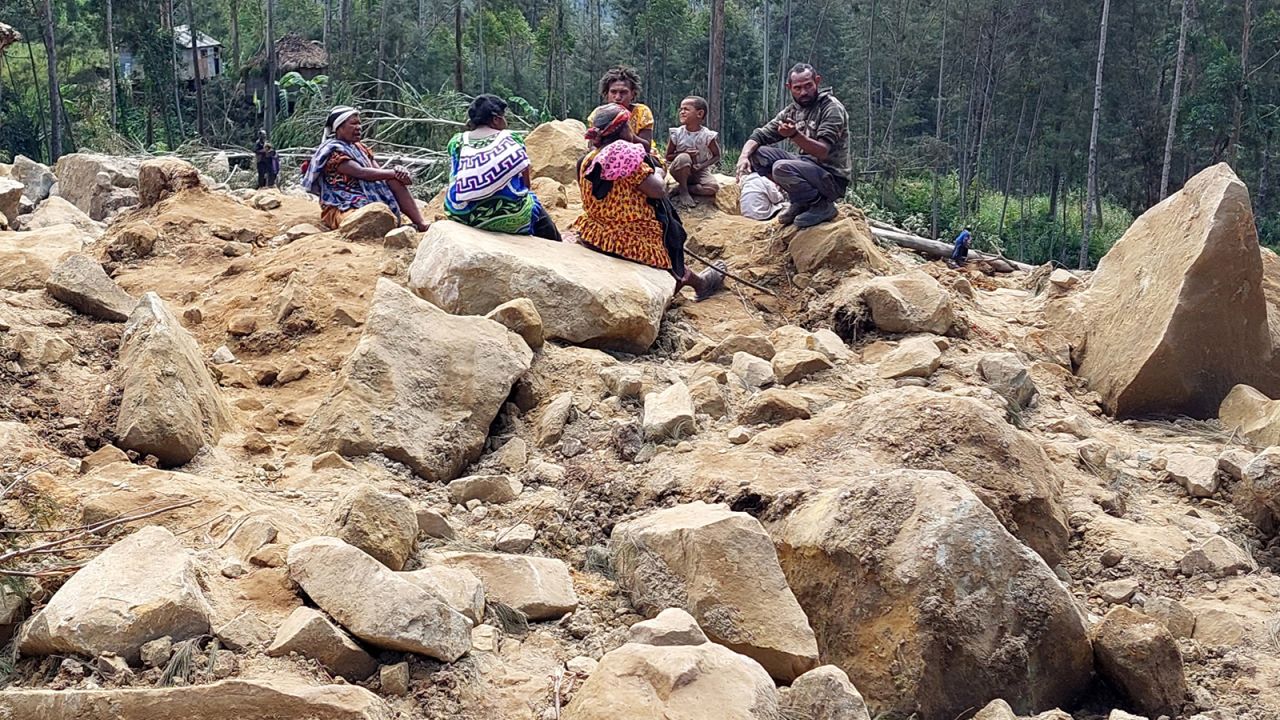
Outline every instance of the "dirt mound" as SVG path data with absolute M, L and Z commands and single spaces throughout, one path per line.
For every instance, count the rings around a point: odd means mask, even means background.
M 1088 293 L 1086 280 L 1040 275 L 988 276 L 876 247 L 884 262 L 849 262 L 848 248 L 823 233 L 796 259 L 794 231 L 729 214 L 708 201 L 683 213 L 693 254 L 720 260 L 764 290 L 729 281 L 728 292 L 696 304 L 687 289 L 649 320 L 657 335 L 641 354 L 574 347 L 553 324 L 593 320 L 591 307 L 537 306 L 546 341 L 496 380 L 483 370 L 499 360 L 474 327 L 524 343 L 496 322 L 442 314 L 408 344 L 408 312 L 369 314 L 378 283 L 406 287 L 420 236 L 401 230 L 358 237 L 320 230 L 315 200 L 287 191 L 234 194 L 162 182 L 155 205 L 113 211 L 101 240 L 84 248 L 130 297 L 156 293 L 195 346 L 188 361 L 208 373 L 225 408 L 225 422 L 185 464 L 161 471 L 158 457 L 118 450 L 122 324 L 86 317 L 44 291 L 51 259 L 0 296 L 0 525 L 12 556 L 0 567 L 39 575 L 0 585 L 0 632 L 12 636 L 25 618 L 52 607 L 65 629 L 93 602 L 53 601 L 68 576 L 146 524 L 169 531 L 207 599 L 208 633 L 188 639 L 133 633 L 126 659 L 77 645 L 67 656 L 21 658 L 12 669 L 0 708 L 71 718 L 80 702 L 193 715 L 264 708 L 336 718 L 537 718 L 616 713 L 627 697 L 660 698 L 670 712 L 705 705 L 704 686 L 745 714 L 823 705 L 818 693 L 875 717 L 895 712 L 947 720 L 1000 699 L 1021 714 L 1062 710 L 1081 720 L 1140 705 L 1141 668 L 1112 662 L 1108 686 L 1089 682 L 1088 631 L 1113 608 L 1124 607 L 1170 629 L 1187 682 L 1181 717 L 1263 720 L 1280 715 L 1280 652 L 1271 641 L 1280 556 L 1267 503 L 1275 480 L 1272 458 L 1212 421 L 1114 421 L 1106 394 L 1071 373 L 1073 328 L 1045 309 Z M 723 534 L 703 533 L 696 552 L 682 552 L 680 527 L 661 546 L 664 564 L 681 569 L 660 595 L 617 580 L 615 527 L 697 501 L 724 504 L 782 564 L 775 595 L 789 587 L 819 652 L 792 671 L 831 662 L 810 690 L 781 692 L 741 654 L 768 642 L 724 632 L 749 626 L 754 568 Z M 395 500 L 393 569 L 379 564 L 365 574 L 320 567 L 331 581 L 313 594 L 289 581 L 289 547 L 336 529 L 361 547 L 378 512 L 340 512 L 354 489 Z M 469 578 L 449 603 L 475 626 L 451 623 L 444 663 L 385 640 L 430 635 L 411 612 L 359 614 L 348 600 L 376 601 L 368 579 L 422 599 L 441 572 Z M 948 302 L 951 327 L 878 327 L 864 298 L 869 282 L 919 284 Z M 358 421 L 368 430 L 350 457 L 303 444 L 304 426 L 338 387 L 360 412 L 329 412 L 331 433 Z M 536 180 L 562 228 L 581 212 L 579 187 L 566 176 Z M 665 604 L 683 608 L 703 629 L 634 627 Z M 1278 319 L 1280 262 L 1263 254 L 1261 279 L 1271 325 Z M 329 672 L 335 646 L 359 667 L 340 694 Z M 636 651 L 629 639 L 670 635 L 712 642 Z M 135 185 L 123 171 L 93 208 L 125 201 Z M 319 639 L 294 644 L 288 618 L 300 607 Z M 345 365 L 367 334 L 390 349 Z M 0 236 L 0 252 L 29 252 L 18 240 L 22 232 Z M 547 168 L 570 168 L 569 154 L 550 146 Z M 485 293 L 490 274 L 468 273 L 469 292 Z M 69 537 L 51 553 L 22 550 Z M 178 374 L 158 366 L 153 380 L 170 383 Z M 924 350 L 906 373 L 890 366 Z M 275 640 L 304 651 L 266 653 Z M 421 454 L 394 451 L 409 436 Z M 469 481 L 451 488 L 442 480 L 460 472 Z

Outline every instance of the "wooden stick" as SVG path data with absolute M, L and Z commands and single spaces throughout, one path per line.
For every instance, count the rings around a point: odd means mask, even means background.
M 199 497 L 167 506 L 152 511 L 121 516 L 89 526 L 84 529 L 62 538 L 27 547 L 15 549 L 0 555 L 0 565 L 17 558 L 35 554 L 46 554 L 47 550 L 54 548 L 62 548 L 89 535 L 120 525 L 155 516 L 164 513 L 194 505 L 200 501 Z M 7 572 L 0 569 L 0 574 Z
M 685 248 L 684 253 L 689 256 L 709 267 L 716 269 L 735 281 L 772 296 L 777 297 L 777 293 L 760 285 L 744 279 L 737 275 L 725 269 L 715 267 L 712 262 Z

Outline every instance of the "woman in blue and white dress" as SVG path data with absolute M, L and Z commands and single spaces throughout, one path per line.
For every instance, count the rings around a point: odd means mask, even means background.
M 560 242 L 561 236 L 553 221 L 530 188 L 531 163 L 522 140 L 507 129 L 505 114 L 508 103 L 493 95 L 483 94 L 476 97 L 468 108 L 469 130 L 454 136 L 448 146 L 451 165 L 449 186 L 445 199 L 445 212 L 450 219 L 481 229 L 511 234 L 533 235 Z

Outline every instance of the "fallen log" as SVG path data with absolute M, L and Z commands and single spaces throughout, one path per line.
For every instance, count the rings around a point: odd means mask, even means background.
M 922 237 L 874 220 L 867 220 L 872 233 L 878 239 L 884 240 L 935 259 L 946 259 L 950 257 L 953 248 L 951 244 Z M 994 271 L 1004 273 L 1035 270 L 1035 266 L 1010 260 L 1002 256 L 971 250 L 968 259 L 982 261 L 988 263 Z

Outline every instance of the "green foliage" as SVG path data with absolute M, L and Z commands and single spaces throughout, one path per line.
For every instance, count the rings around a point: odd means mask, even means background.
M 984 251 L 1003 254 L 1012 259 L 1032 263 L 1053 262 L 1069 266 L 1075 266 L 1082 232 L 1083 192 L 1059 199 L 1059 205 L 1051 211 L 1051 197 L 1042 194 L 1008 198 L 1000 192 L 983 190 L 976 211 L 965 215 L 959 211 L 959 184 L 957 176 L 953 174 L 941 178 L 939 184 L 939 240 L 949 242 L 967 225 L 974 234 L 973 248 Z M 864 209 L 868 216 L 889 223 L 925 237 L 931 237 L 933 184 L 931 176 L 898 179 L 887 191 L 878 185 L 864 184 L 851 187 L 849 199 Z M 1096 263 L 1132 223 L 1133 217 L 1128 211 L 1109 201 L 1104 201 L 1102 214 L 1091 240 L 1090 258 Z
M 721 137 L 728 165 L 751 130 L 790 99 L 782 83 L 786 68 L 798 61 L 812 62 L 849 111 L 850 153 L 860 176 L 853 196 L 918 231 L 933 229 L 933 170 L 945 175 L 939 220 L 948 231 L 963 219 L 980 225 L 979 240 L 1034 259 L 1069 258 L 1085 182 L 1100 4 L 1063 0 L 855 0 L 842 4 L 796 0 L 726 0 Z M 602 71 L 619 62 L 635 67 L 643 80 L 640 100 L 655 110 L 658 139 L 673 125 L 680 98 L 708 92 L 710 2 L 683 0 L 490 0 L 462 3 L 461 33 L 454 33 L 454 4 L 433 0 L 274 0 L 277 37 L 290 33 L 327 42 L 331 62 L 325 75 L 311 80 L 286 72 L 279 80 L 280 121 L 272 138 L 279 148 L 308 148 L 319 138 L 318 116 L 338 101 L 382 110 L 372 128 L 388 143 L 440 151 L 460 120 L 464 97 L 488 91 L 511 99 L 513 115 L 530 125 L 553 117 L 584 117 L 600 101 L 596 85 Z M 1174 190 L 1199 169 L 1226 160 L 1257 194 L 1255 208 L 1263 241 L 1280 245 L 1280 206 L 1274 196 L 1280 98 L 1280 6 L 1253 1 L 1250 58 L 1242 63 L 1243 3 L 1230 0 L 1196 0 L 1170 171 Z M 111 151 L 176 149 L 194 141 L 195 93 L 175 79 L 172 34 L 163 27 L 168 0 L 115 0 L 115 41 L 140 71 L 120 79 L 118 125 L 111 127 L 103 0 L 61 0 L 52 4 L 67 125 L 63 146 Z M 1134 0 L 1113 5 L 1101 115 L 1099 185 L 1104 198 L 1099 252 L 1124 222 L 1158 201 L 1180 16 L 1181 0 Z M 263 104 L 251 89 L 265 45 L 264 3 L 253 0 L 210 0 L 194 5 L 198 29 L 223 42 L 224 75 L 204 85 L 211 145 L 246 147 L 263 124 Z M 11 46 L 0 63 L 0 155 L 45 157 L 49 114 L 40 20 L 29 0 L 0 0 L 0 14 L 33 42 Z M 185 3 L 176 4 L 174 23 L 187 23 Z M 239 30 L 239 57 L 232 48 L 233 26 Z M 1051 215 L 1048 196 L 1063 195 Z

